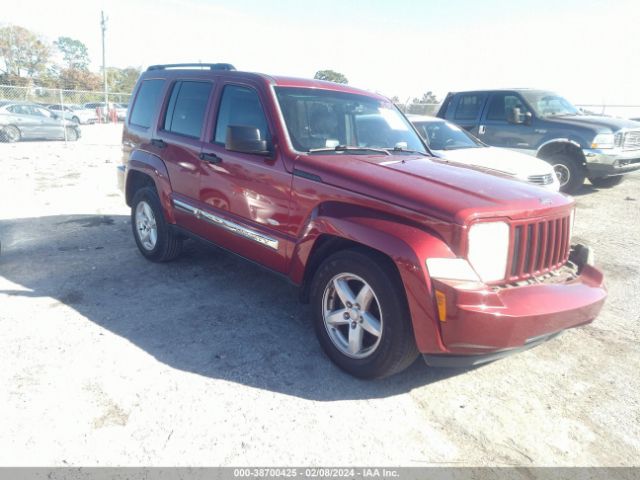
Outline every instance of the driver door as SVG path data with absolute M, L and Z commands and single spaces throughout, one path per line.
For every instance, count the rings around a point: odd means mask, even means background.
M 477 137 L 487 144 L 493 146 L 521 150 L 533 150 L 542 134 L 537 133 L 534 125 L 535 119 L 532 113 L 520 96 L 514 93 L 505 92 L 492 94 L 488 100 L 487 108 L 483 112 Z M 512 108 L 519 108 L 525 123 L 511 123 L 509 119 Z

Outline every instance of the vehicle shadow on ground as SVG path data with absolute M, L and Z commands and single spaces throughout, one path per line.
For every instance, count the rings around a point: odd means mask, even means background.
M 138 253 L 131 234 L 129 218 L 124 216 L 77 215 L 46 217 L 0 221 L 0 275 L 28 290 L 16 289 L 0 293 L 32 297 L 51 297 L 71 307 L 91 321 L 128 340 L 160 361 L 174 368 L 213 378 L 222 379 L 303 398 L 324 401 L 387 397 L 460 374 L 466 370 L 428 369 L 420 359 L 406 371 L 386 379 L 375 381 L 358 381 L 335 367 L 322 352 L 313 332 L 309 307 L 298 302 L 298 289 L 284 279 L 220 249 L 189 241 L 185 253 L 170 264 L 155 264 L 146 260 Z

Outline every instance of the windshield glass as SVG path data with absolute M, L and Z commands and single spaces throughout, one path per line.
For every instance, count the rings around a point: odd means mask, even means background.
M 353 147 L 361 150 L 348 150 L 351 154 L 371 154 L 371 149 L 390 149 L 415 151 L 425 154 L 426 151 L 422 142 L 411 126 L 391 102 L 356 94 L 307 88 L 277 87 L 276 93 L 293 147 L 299 151 L 309 151 L 317 149 L 329 149 L 328 153 L 342 153 L 346 150 L 335 147 Z
M 580 115 L 579 110 L 575 107 L 566 99 L 552 92 L 546 92 L 526 91 L 521 93 L 534 110 L 537 115 L 541 117 L 545 117 L 567 115 Z
M 413 122 L 419 133 L 425 140 L 431 150 L 451 150 L 467 148 L 476 148 L 484 146 L 484 145 L 460 127 L 447 122 L 434 120 L 435 121 L 415 121 Z

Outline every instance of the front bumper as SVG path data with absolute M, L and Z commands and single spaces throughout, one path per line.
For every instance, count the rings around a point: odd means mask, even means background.
M 587 263 L 579 267 L 580 274 L 556 283 L 537 283 L 521 286 L 492 288 L 475 284 L 445 280 L 433 280 L 433 287 L 443 294 L 446 301 L 446 318 L 439 322 L 441 337 L 447 351 L 434 354 L 427 352 L 424 359 L 431 365 L 460 367 L 485 363 L 535 346 L 551 338 L 564 330 L 589 323 L 595 319 L 601 309 L 607 294 L 603 284 L 603 275 L 599 270 Z
M 117 182 L 119 190 L 124 194 L 125 193 L 126 169 L 126 165 L 122 164 L 117 166 Z
M 608 150 L 598 149 L 583 149 L 584 154 L 589 177 L 598 178 L 625 174 L 636 170 L 640 170 L 640 150 L 633 150 L 627 151 L 616 148 Z

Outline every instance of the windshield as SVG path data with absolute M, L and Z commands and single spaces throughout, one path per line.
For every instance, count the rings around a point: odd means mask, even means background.
M 435 121 L 415 121 L 413 122 L 419 133 L 425 140 L 431 150 L 453 150 L 467 148 L 476 148 L 485 146 L 482 143 L 469 134 L 463 129 L 457 126 L 447 122 L 434 120 Z
M 391 102 L 361 95 L 319 89 L 279 87 L 275 89 L 278 101 L 283 114 L 291 141 L 296 150 L 309 152 L 318 149 L 327 149 L 327 153 L 336 153 L 371 154 L 374 149 L 390 149 L 391 153 L 403 151 L 416 151 L 426 155 L 425 147 L 411 126 Z
M 524 97 L 534 110 L 537 115 L 541 117 L 576 115 L 580 115 L 579 110 L 575 107 L 566 99 L 552 92 L 541 92 L 532 91 L 528 92 L 521 92 L 523 97 Z

